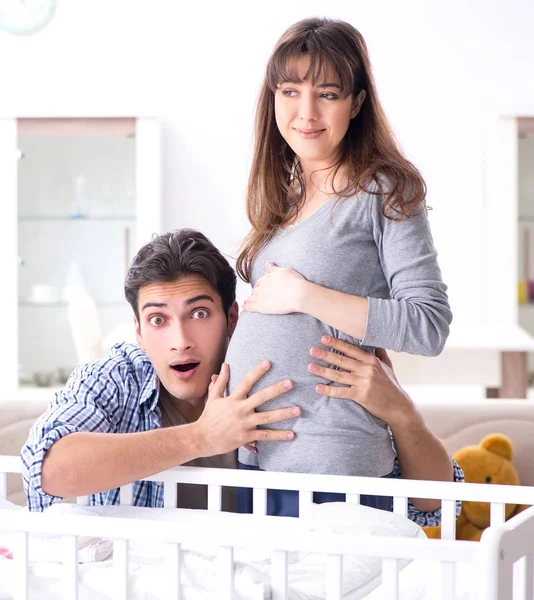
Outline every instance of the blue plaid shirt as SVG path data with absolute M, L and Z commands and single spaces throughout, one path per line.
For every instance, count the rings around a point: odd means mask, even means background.
M 28 506 L 31 511 L 42 511 L 58 499 L 43 492 L 41 485 L 41 469 L 44 456 L 53 443 L 72 432 L 131 433 L 153 430 L 161 427 L 161 414 L 158 407 L 159 383 L 154 369 L 146 353 L 133 344 L 123 343 L 113 347 L 110 358 L 80 366 L 74 371 L 65 387 L 48 406 L 45 413 L 37 420 L 21 453 L 24 485 L 28 499 Z M 163 507 L 163 483 L 143 481 L 134 483 L 133 502 L 135 506 L 154 507 Z M 408 517 L 420 525 L 440 525 L 441 510 L 429 513 L 421 512 L 409 502 Z M 92 505 L 119 504 L 119 488 L 108 491 L 92 495 L 89 500 Z M 464 481 L 460 467 L 454 461 L 455 481 Z M 399 463 L 396 458 L 392 475 L 401 478 Z M 462 506 L 458 502 L 457 515 Z

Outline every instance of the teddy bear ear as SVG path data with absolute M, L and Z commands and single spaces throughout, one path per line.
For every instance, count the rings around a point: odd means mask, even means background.
M 483 448 L 500 456 L 510 461 L 511 461 L 513 454 L 513 448 L 511 440 L 506 435 L 494 433 L 487 436 L 482 440 L 480 444 Z

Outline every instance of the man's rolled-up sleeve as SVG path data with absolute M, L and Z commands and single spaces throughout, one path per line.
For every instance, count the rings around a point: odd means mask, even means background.
M 429 526 L 437 526 L 441 524 L 441 509 L 431 512 L 419 511 L 409 500 L 408 505 L 408 517 L 413 521 L 422 527 Z M 451 458 L 454 470 L 454 482 L 464 482 L 464 475 L 462 470 L 453 458 Z M 456 519 L 459 516 L 462 504 L 460 500 L 456 500 Z
M 28 439 L 21 452 L 23 482 L 28 501 L 28 508 L 32 511 L 41 511 L 48 507 L 59 498 L 46 494 L 42 488 L 42 468 L 44 457 L 52 445 L 67 435 L 76 432 L 97 432 L 108 433 L 114 430 L 112 415 L 117 413 L 118 393 L 116 385 L 111 381 L 104 381 L 85 367 L 81 367 L 72 374 L 63 391 L 57 393 L 54 400 L 49 404 L 45 413 L 36 421 L 31 430 Z

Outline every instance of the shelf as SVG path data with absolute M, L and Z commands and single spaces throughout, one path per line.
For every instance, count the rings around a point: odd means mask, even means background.
M 71 222 L 98 222 L 135 221 L 137 217 L 134 215 L 119 215 L 115 216 L 76 217 L 46 216 L 18 216 L 18 222 L 62 222 L 66 221 Z
M 491 350 L 500 352 L 507 351 L 513 351 L 517 352 L 526 351 L 534 352 L 534 337 L 518 325 L 489 324 L 486 326 L 480 326 L 467 329 L 463 326 L 460 330 L 451 328 L 451 332 L 445 348 L 445 353 L 449 350 Z
M 65 308 L 69 306 L 69 303 L 65 302 L 42 302 L 19 301 L 18 304 L 19 307 L 24 307 L 41 308 L 45 307 L 52 308 Z M 120 302 L 118 301 L 113 302 L 109 301 L 107 302 L 103 302 L 95 301 L 96 306 L 104 308 L 109 307 L 125 307 L 129 306 L 126 300 Z

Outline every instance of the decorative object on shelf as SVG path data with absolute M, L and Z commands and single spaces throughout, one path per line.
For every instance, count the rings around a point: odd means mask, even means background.
M 534 302 L 534 280 L 530 280 L 530 229 L 527 227 L 525 227 L 525 259 L 526 263 L 524 276 L 527 283 L 527 301 L 531 303 Z
M 86 188 L 86 180 L 84 176 L 79 174 L 74 177 L 73 186 L 73 205 L 71 214 L 71 218 L 76 219 L 81 219 L 89 217 L 89 197 Z
M 48 387 L 52 384 L 54 376 L 54 372 L 48 371 L 38 371 L 33 374 L 33 378 L 35 383 L 38 387 Z
M 58 376 L 58 381 L 63 384 L 67 382 L 70 376 L 74 369 L 74 367 L 70 366 L 59 366 L 57 370 Z
M 60 298 L 62 302 L 69 303 L 76 295 L 78 293 L 85 290 L 85 286 L 82 275 L 80 266 L 78 262 L 74 260 L 70 260 L 65 270 L 65 284 L 60 291 Z
M 72 295 L 68 307 L 68 318 L 77 356 L 78 364 L 80 364 L 104 358 L 105 354 L 103 350 L 101 328 L 96 305 L 93 299 L 82 288 Z
M 50 23 L 56 11 L 57 5 L 57 0 L 5 0 L 0 3 L 0 30 L 10 34 L 21 35 L 28 35 L 36 33 L 41 30 Z
M 34 304 L 52 304 L 58 302 L 58 290 L 54 286 L 47 284 L 34 284 L 31 288 L 31 292 L 27 302 Z

